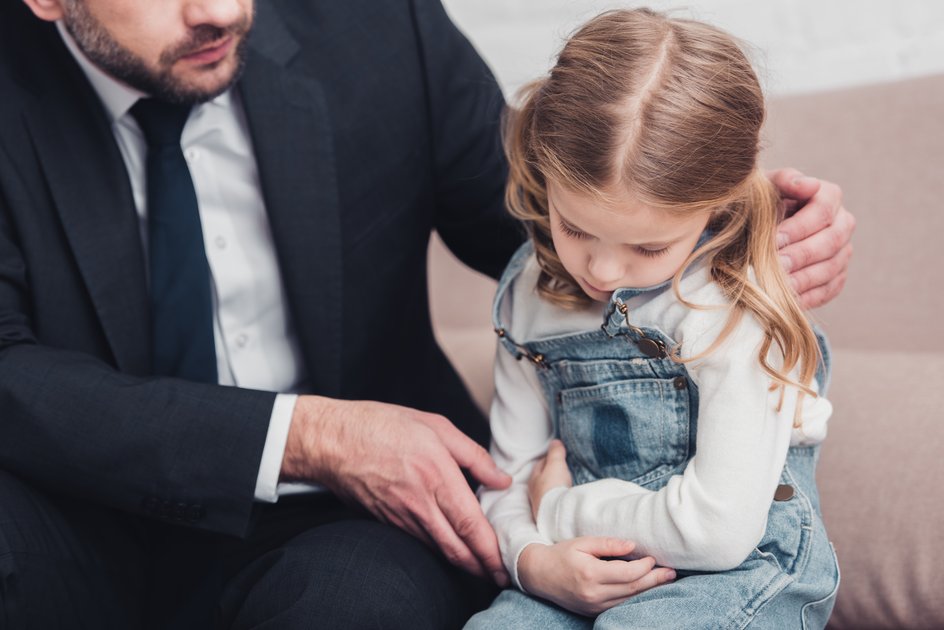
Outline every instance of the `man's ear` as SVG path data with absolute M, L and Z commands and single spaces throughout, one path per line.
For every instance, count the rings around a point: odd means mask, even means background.
M 47 21 L 55 21 L 60 19 L 64 16 L 61 0 L 22 0 L 38 18 Z

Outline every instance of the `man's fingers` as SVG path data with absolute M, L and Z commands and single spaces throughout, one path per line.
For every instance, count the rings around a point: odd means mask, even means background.
M 489 488 L 500 489 L 508 487 L 512 481 L 511 476 L 499 469 L 487 451 L 480 445 L 464 434 L 445 418 L 434 414 L 424 414 L 423 420 L 425 424 L 434 430 L 450 454 L 460 466 L 468 470 L 475 479 Z
M 783 262 L 785 270 L 791 273 L 802 269 L 812 264 L 831 259 L 840 253 L 842 249 L 850 243 L 854 226 L 854 221 L 849 213 L 845 212 L 837 216 L 837 221 L 798 242 L 791 244 L 780 249 L 779 254 Z M 790 221 L 800 218 L 799 213 Z
M 483 564 L 466 542 L 461 538 L 446 517 L 434 507 L 433 511 L 426 526 L 430 536 L 449 562 L 473 574 L 486 579 L 491 579 L 490 572 L 486 570 Z
M 815 195 L 791 216 L 784 219 L 778 226 L 777 242 L 782 248 L 800 242 L 832 225 L 842 209 L 842 196 L 841 189 L 833 183 L 823 181 Z
M 501 586 L 507 585 L 507 574 L 504 567 L 495 533 L 482 512 L 480 505 L 462 477 L 456 474 L 456 479 L 442 486 L 437 493 L 436 499 L 443 516 L 454 533 L 472 553 L 488 575 L 494 577 Z
M 795 292 L 801 296 L 812 289 L 826 285 L 835 278 L 845 273 L 850 261 L 853 249 L 851 243 L 844 247 L 834 256 L 826 260 L 811 264 L 790 274 L 789 281 Z
M 783 199 L 799 201 L 800 205 L 815 195 L 820 188 L 821 180 L 807 176 L 795 168 L 784 168 L 768 172 L 767 176 L 778 190 Z
M 847 279 L 847 273 L 844 272 L 826 284 L 809 290 L 799 295 L 801 306 L 805 309 L 810 309 L 818 307 L 830 301 L 840 293 Z

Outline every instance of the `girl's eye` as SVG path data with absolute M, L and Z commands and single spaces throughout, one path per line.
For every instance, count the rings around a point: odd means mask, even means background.
M 661 249 L 655 250 L 647 249 L 639 247 L 636 250 L 644 256 L 653 258 L 664 255 L 669 251 L 669 247 L 665 247 Z
M 590 236 L 583 232 L 574 229 L 569 226 L 561 221 L 559 223 L 559 227 L 562 232 L 569 237 L 577 239 L 584 239 Z

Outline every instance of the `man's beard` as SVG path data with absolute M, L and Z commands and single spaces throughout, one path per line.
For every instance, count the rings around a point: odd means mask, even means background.
M 90 13 L 82 0 L 72 0 L 65 3 L 66 11 L 63 21 L 65 26 L 85 55 L 100 68 L 113 77 L 142 92 L 164 101 L 181 104 L 194 104 L 209 101 L 229 89 L 239 78 L 245 64 L 247 37 L 253 21 L 251 15 L 245 15 L 242 20 L 226 28 L 209 25 L 201 25 L 193 28 L 187 40 L 163 51 L 159 58 L 159 69 L 149 68 L 143 59 L 117 42 L 103 25 Z M 198 88 L 187 84 L 172 75 L 173 64 L 180 58 L 228 35 L 239 40 L 235 50 L 236 65 L 231 78 L 213 89 Z

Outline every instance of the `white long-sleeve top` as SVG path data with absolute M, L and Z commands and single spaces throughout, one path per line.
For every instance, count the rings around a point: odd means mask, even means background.
M 652 555 L 660 565 L 680 569 L 717 571 L 730 569 L 741 563 L 764 535 L 768 510 L 790 445 L 813 445 L 824 440 L 832 405 L 822 397 L 803 396 L 803 427 L 792 428 L 798 390 L 789 386 L 780 412 L 776 411 L 780 391 L 770 391 L 771 379 L 760 368 L 757 355 L 764 333 L 756 320 L 746 313 L 730 336 L 708 356 L 686 365 L 690 377 L 700 390 L 695 454 L 680 475 L 675 475 L 657 492 L 620 479 L 602 479 L 570 488 L 558 487 L 544 494 L 535 524 L 526 488 L 534 463 L 544 455 L 554 437 L 551 416 L 533 363 L 517 360 L 499 346 L 495 368 L 496 393 L 491 410 L 492 454 L 498 465 L 514 478 L 507 490 L 482 490 L 480 497 L 483 509 L 498 535 L 504 563 L 519 589 L 517 561 L 527 544 L 548 544 L 581 536 L 612 536 L 636 541 L 634 556 Z M 726 323 L 728 300 L 711 280 L 707 267 L 690 272 L 681 282 L 681 295 L 695 304 L 722 308 L 692 310 L 679 302 L 671 288 L 652 296 L 644 293 L 627 302 L 633 325 L 659 329 L 681 345 L 681 358 L 695 357 L 711 346 Z M 510 337 L 519 343 L 598 329 L 604 316 L 601 304 L 576 311 L 560 308 L 540 298 L 535 289 L 539 271 L 533 255 L 508 290 L 503 307 L 503 320 Z

